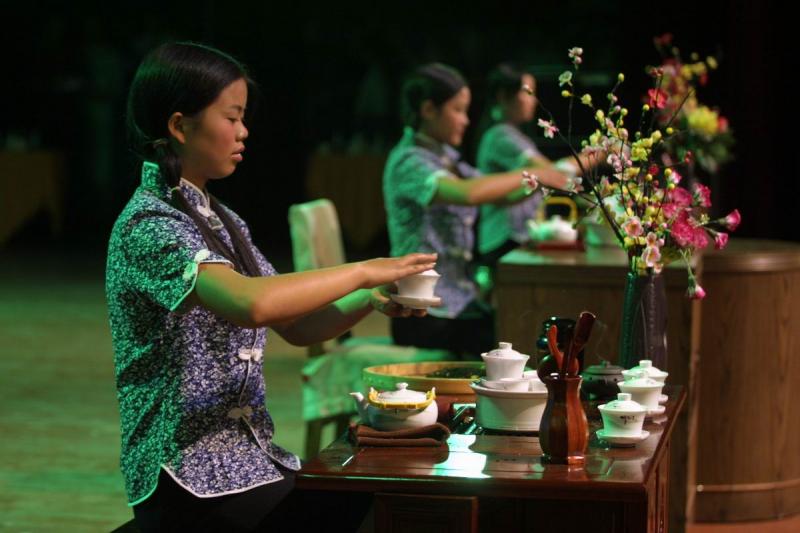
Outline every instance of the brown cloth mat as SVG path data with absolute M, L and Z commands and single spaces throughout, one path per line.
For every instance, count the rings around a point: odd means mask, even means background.
M 390 446 L 407 447 L 440 446 L 446 442 L 451 433 L 447 427 L 440 423 L 435 423 L 427 426 L 391 431 L 380 431 L 364 425 L 354 424 L 350 426 L 350 437 L 352 442 L 359 446 Z

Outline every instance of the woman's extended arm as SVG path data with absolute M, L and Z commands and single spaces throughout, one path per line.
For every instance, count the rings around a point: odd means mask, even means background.
M 332 304 L 345 311 L 345 315 L 351 315 L 354 308 L 363 309 L 364 295 L 346 297 L 342 303 L 336 302 L 359 289 L 370 289 L 433 268 L 436 260 L 435 254 L 410 254 L 399 258 L 382 258 L 317 270 L 265 277 L 245 277 L 222 264 L 204 264 L 200 266 L 195 288 L 190 296 L 191 303 L 202 306 L 235 324 L 245 327 L 274 326 L 279 329 L 296 320 Z

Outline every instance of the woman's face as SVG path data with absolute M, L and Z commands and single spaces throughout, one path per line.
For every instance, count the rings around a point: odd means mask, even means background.
M 243 159 L 244 141 L 248 136 L 248 131 L 243 122 L 244 112 L 246 108 L 248 92 L 246 83 L 242 78 L 228 85 L 210 105 L 194 117 L 184 117 L 184 139 L 180 153 L 184 176 L 191 181 L 202 180 L 202 185 L 209 179 L 216 179 L 226 177 L 233 173 L 236 167 Z
M 534 91 L 532 95 L 521 88 L 513 94 L 505 98 L 501 103 L 505 117 L 511 122 L 517 124 L 521 124 L 529 122 L 534 118 L 537 104 L 536 93 L 536 79 L 530 74 L 523 74 L 521 78 L 521 86 L 528 86 Z
M 457 147 L 462 143 L 465 130 L 469 123 L 468 112 L 471 99 L 471 91 L 465 86 L 439 107 L 423 105 L 422 119 L 423 117 L 422 131 L 438 141 Z

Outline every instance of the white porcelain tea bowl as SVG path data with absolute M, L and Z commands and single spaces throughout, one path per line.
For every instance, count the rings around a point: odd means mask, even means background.
M 598 406 L 603 422 L 603 433 L 606 436 L 619 437 L 635 437 L 641 434 L 647 410 L 644 406 L 632 400 L 631 393 L 618 393 L 616 400 Z
M 498 381 L 504 378 L 513 378 L 518 379 L 523 377 L 524 367 L 530 356 L 514 351 L 511 343 L 505 342 L 500 342 L 497 349 L 482 354 L 482 358 L 486 365 L 486 379 L 490 381 Z
M 398 296 L 409 298 L 429 299 L 434 298 L 434 290 L 440 276 L 436 271 L 431 269 L 421 273 L 406 277 L 396 281 L 398 289 Z
M 625 381 L 618 384 L 620 391 L 631 394 L 632 399 L 649 410 L 656 410 L 659 406 L 659 402 L 664 384 L 648 377 L 644 377 L 640 372 L 637 377 Z

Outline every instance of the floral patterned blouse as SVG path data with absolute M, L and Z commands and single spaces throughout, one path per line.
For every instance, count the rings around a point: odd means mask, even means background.
M 460 179 L 476 177 L 481 173 L 461 160 L 458 151 L 407 128 L 403 137 L 390 153 L 384 170 L 383 187 L 392 256 L 398 256 L 413 252 L 438 253 L 436 270 L 441 276 L 434 293 L 442 299 L 442 306 L 429 308 L 428 313 L 433 316 L 455 319 L 478 295 L 478 289 L 469 270 L 473 259 L 474 235 L 473 227 L 478 213 L 477 207 L 431 203 L 437 191 L 439 179 Z
M 487 130 L 482 137 L 478 148 L 477 161 L 478 167 L 482 173 L 487 174 L 507 172 L 529 165 L 531 158 L 542 156 L 534 142 L 514 125 L 507 123 L 498 123 Z M 542 198 L 541 192 L 537 190 L 534 194 L 520 202 L 509 206 L 488 204 L 481 207 L 481 214 L 479 228 L 479 252 L 488 253 L 500 247 L 509 239 L 520 243 L 528 241 L 527 221 L 535 216 Z
M 165 469 L 179 484 L 198 497 L 210 497 L 239 492 L 283 479 L 276 462 L 293 471 L 300 468 L 299 458 L 272 443 L 275 428 L 266 406 L 261 361 L 267 330 L 240 328 L 200 306 L 189 308 L 184 301 L 194 288 L 199 263 L 229 263 L 225 258 L 209 251 L 195 222 L 169 203 L 172 193 L 154 164 L 145 162 L 142 171 L 142 181 L 113 227 L 109 245 L 106 278 L 106 290 L 114 351 L 117 394 L 120 407 L 122 441 L 121 464 L 130 506 L 142 502 L 155 491 L 160 470 Z M 204 215 L 229 247 L 231 238 L 210 209 L 206 195 L 184 179 L 179 186 L 184 196 Z M 275 275 L 275 269 L 252 244 L 247 226 L 234 212 L 227 210 L 251 246 L 263 276 Z

